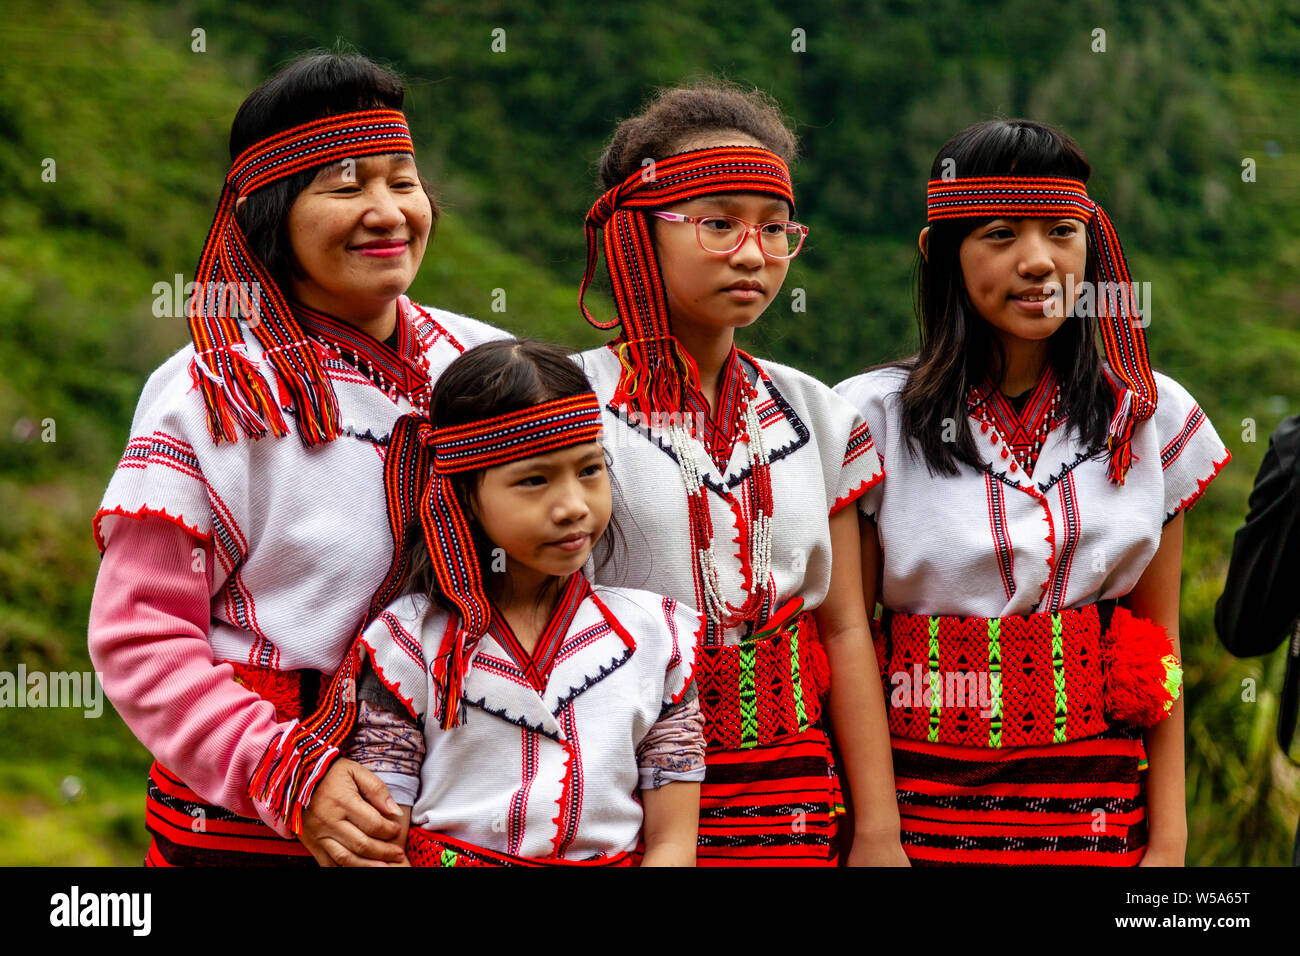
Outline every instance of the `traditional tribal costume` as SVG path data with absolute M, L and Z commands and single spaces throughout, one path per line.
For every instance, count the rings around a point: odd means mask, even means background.
M 415 865 L 550 865 L 631 862 L 644 816 L 635 791 L 675 781 L 700 781 L 704 775 L 702 724 L 691 678 L 699 616 L 676 601 L 643 591 L 591 586 L 580 572 L 569 576 L 533 652 L 526 651 L 486 594 L 470 531 L 448 476 L 498 465 L 599 439 L 602 413 L 594 395 L 587 392 L 478 422 L 437 429 L 417 420 L 400 432 L 392 454 L 410 455 L 423 475 L 431 450 L 434 475 L 417 511 L 441 589 L 459 609 L 454 615 L 438 608 L 424 594 L 404 597 L 385 610 L 364 632 L 357 651 L 371 662 L 362 672 L 359 720 L 347 753 L 381 775 L 397 802 L 412 806 L 408 855 Z M 408 730 L 383 711 L 389 710 L 415 725 Z
M 107 694 L 133 731 L 158 759 L 150 773 L 146 820 L 153 837 L 148 864 L 313 862 L 284 819 L 287 807 L 255 802 L 247 791 L 258 766 L 317 704 L 323 676 L 327 683 L 362 626 L 384 605 L 375 595 L 388 578 L 395 551 L 384 491 L 384 458 L 398 416 L 427 408 L 431 382 L 465 349 L 506 334 L 476 321 L 397 298 L 397 330 L 385 344 L 338 320 L 288 303 L 263 266 L 248 250 L 233 214 L 236 199 L 286 175 L 349 157 L 413 150 L 400 112 L 375 109 L 307 123 L 250 147 L 233 165 L 200 263 L 190 319 L 195 341 L 172 356 L 148 380 L 137 408 L 127 446 L 94 520 L 94 534 L 104 557 L 91 610 L 89 645 Z M 253 321 L 243 325 L 227 314 L 226 291 L 258 289 Z M 318 775 L 291 793 L 307 794 Z
M 698 864 L 827 865 L 835 861 L 835 819 L 843 800 L 820 712 L 830 673 L 812 612 L 828 593 L 831 563 L 830 515 L 855 501 L 884 476 L 862 417 L 824 385 L 799 371 L 732 351 L 722 372 L 716 409 L 711 415 L 693 364 L 672 338 L 668 310 L 646 216 L 651 211 L 703 195 L 730 192 L 773 194 L 794 206 L 788 170 L 780 157 L 760 147 L 721 147 L 686 152 L 658 161 L 651 179 L 638 172 L 600 198 L 587 216 L 588 265 L 582 286 L 584 292 L 598 264 L 597 233 L 601 228 L 619 318 L 598 328 L 622 324 L 623 336 L 579 357 L 605 409 L 608 452 L 621 479 L 613 504 L 631 555 L 596 575 L 603 583 L 649 587 L 704 610 L 697 673 L 709 747 L 701 809 Z
M 881 603 L 886 609 L 875 638 L 892 734 L 904 849 L 914 863 L 1136 865 L 1147 843 L 1143 729 L 1166 717 L 1182 676 L 1166 632 L 1114 604 L 1133 589 L 1159 547 L 1163 525 L 1196 501 L 1230 456 L 1199 406 L 1177 382 L 1150 369 L 1137 311 L 1124 286 L 1107 302 L 1100 297 L 1107 362 L 1119 403 L 1107 448 L 1084 448 L 1059 412 L 1059 388 L 1050 362 L 1019 410 L 988 380 L 968 395 L 968 421 L 983 461 L 978 469 L 959 463 L 957 476 L 933 475 L 902 433 L 899 396 L 908 372 L 893 367 L 860 375 L 836 387 L 864 413 L 884 460 L 890 480 L 861 499 L 859 510 L 877 524 L 884 561 Z M 958 180 L 930 182 L 930 217 L 1066 216 L 1086 221 L 1102 281 L 1129 281 L 1120 246 L 1108 219 L 1077 181 L 1036 179 Z

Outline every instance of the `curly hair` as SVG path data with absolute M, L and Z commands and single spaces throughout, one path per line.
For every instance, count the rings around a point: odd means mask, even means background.
M 797 140 L 777 102 L 763 91 L 720 80 L 712 79 L 692 85 L 660 89 L 641 112 L 620 122 L 599 161 L 598 183 L 602 191 L 610 189 L 641 169 L 644 159 L 659 159 L 682 151 L 682 144 L 697 134 L 713 131 L 736 131 L 751 137 L 790 164 L 797 156 Z

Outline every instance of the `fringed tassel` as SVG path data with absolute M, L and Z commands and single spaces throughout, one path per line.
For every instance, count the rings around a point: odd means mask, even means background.
M 464 720 L 464 707 L 462 699 L 462 691 L 467 660 L 473 646 L 466 639 L 466 632 L 460 627 L 449 627 L 445 634 L 434 669 L 434 681 L 439 697 L 435 710 L 435 717 L 442 729 L 447 730 L 460 726 Z
M 1122 486 L 1132 463 L 1131 439 L 1135 422 L 1133 408 L 1133 392 L 1126 388 L 1119 397 L 1116 411 L 1108 430 L 1107 446 L 1109 454 L 1108 477 L 1112 483 Z
M 341 427 L 336 395 L 326 373 L 315 352 L 306 341 L 300 341 L 283 350 L 271 354 L 271 363 L 283 388 L 287 393 L 297 411 L 297 421 L 301 438 L 305 445 L 311 446 L 328 442 L 338 437 Z
M 1181 692 L 1182 668 L 1165 629 L 1148 620 L 1134 616 L 1125 608 L 1116 608 L 1110 625 L 1104 650 L 1106 671 L 1104 699 L 1107 716 L 1114 721 L 1150 728 L 1167 717 Z
M 695 361 L 671 335 L 627 340 L 618 346 L 617 354 L 622 368 L 620 378 L 612 399 L 613 406 L 637 413 L 647 425 L 655 420 L 655 413 L 677 413 L 682 407 L 684 383 L 698 384 L 699 374 Z
M 278 817 L 285 820 L 293 834 L 301 833 L 303 811 L 328 768 L 340 755 L 339 748 L 351 730 L 356 716 L 356 676 L 359 672 L 361 648 L 355 643 L 335 674 L 320 709 L 304 722 L 294 721 L 262 757 L 250 781 L 248 792 L 254 800 L 263 803 Z
M 202 392 L 208 412 L 209 429 L 214 442 L 226 441 L 235 442 L 238 438 L 237 425 L 248 437 L 259 438 L 266 434 L 268 426 L 277 437 L 287 434 L 288 428 L 268 385 L 241 345 L 216 348 L 207 353 L 216 370 L 212 369 L 201 353 L 196 353 L 190 365 L 191 380 Z

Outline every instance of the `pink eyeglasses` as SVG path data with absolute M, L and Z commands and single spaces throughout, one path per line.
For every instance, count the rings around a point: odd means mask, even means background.
M 808 226 L 792 221 L 774 220 L 756 224 L 737 217 L 723 215 L 689 216 L 676 213 L 657 211 L 652 214 L 665 221 L 694 224 L 699 245 L 706 252 L 728 256 L 740 248 L 751 234 L 757 234 L 761 251 L 765 257 L 783 260 L 792 259 L 798 254 L 809 231 Z

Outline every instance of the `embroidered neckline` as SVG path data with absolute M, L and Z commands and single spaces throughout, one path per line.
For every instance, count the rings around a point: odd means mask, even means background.
M 968 412 L 980 422 L 980 434 L 988 437 L 992 445 L 1001 446 L 1000 455 L 1005 460 L 1010 459 L 1009 471 L 1015 473 L 1022 468 L 1027 476 L 1032 476 L 1048 434 L 1059 420 L 1060 386 L 1050 362 L 1047 362 L 1024 407 L 1018 412 L 1007 396 L 988 377 L 980 386 L 972 388 L 968 401 Z
M 498 608 L 493 603 L 488 632 L 507 653 L 539 694 L 544 691 L 558 657 L 559 651 L 582 603 L 591 593 L 590 585 L 580 572 L 574 572 L 564 585 L 559 598 L 531 654 L 523 646 Z
M 416 409 L 427 415 L 432 390 L 428 359 L 421 348 L 418 335 L 398 303 L 396 328 L 397 348 L 391 348 L 385 343 L 341 320 L 292 301 L 291 310 L 307 334 L 330 355 L 348 363 L 395 402 L 398 395 L 406 397 Z
M 682 411 L 688 414 L 693 436 L 700 441 L 708 451 L 720 473 L 725 473 L 736 441 L 743 429 L 743 404 L 747 394 L 754 390 L 740 359 L 741 352 L 733 344 L 720 373 L 716 404 L 712 410 L 701 389 L 689 382 L 684 382 Z

